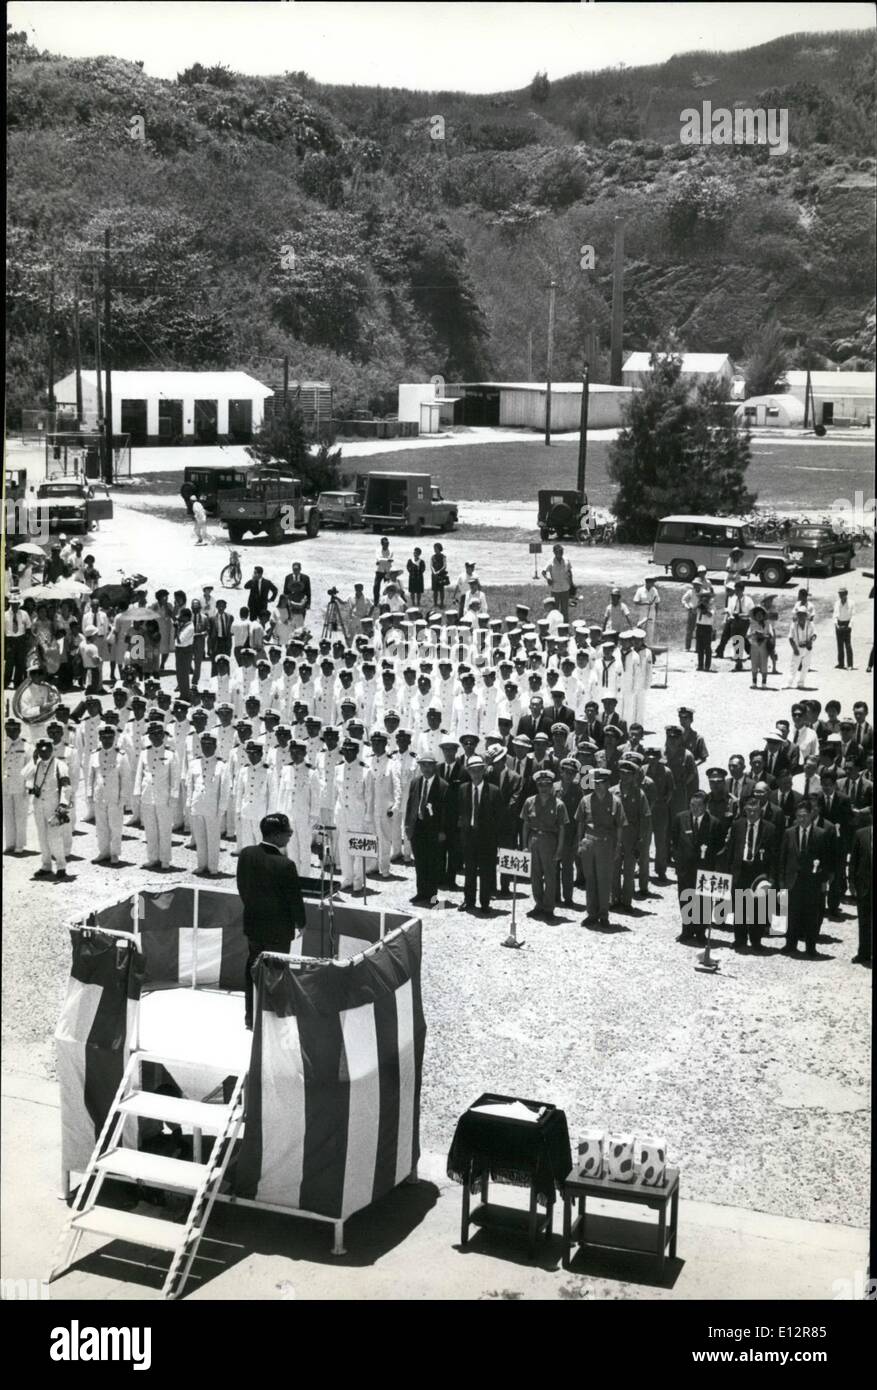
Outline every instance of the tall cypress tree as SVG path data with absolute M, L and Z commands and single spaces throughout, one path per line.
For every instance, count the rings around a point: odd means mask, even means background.
M 609 475 L 618 486 L 614 507 L 620 538 L 639 544 L 653 541 L 658 520 L 669 513 L 736 515 L 750 510 L 757 499 L 745 486 L 745 473 L 750 461 L 749 434 L 737 426 L 727 384 L 716 380 L 703 383 L 695 391 L 681 378 L 682 358 L 677 352 L 651 353 L 651 376 L 625 407 L 625 425 L 609 452 Z

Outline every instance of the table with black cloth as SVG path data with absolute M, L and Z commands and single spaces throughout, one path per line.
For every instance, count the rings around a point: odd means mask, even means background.
M 565 1113 L 551 1104 L 486 1092 L 459 1118 L 448 1157 L 447 1176 L 463 1185 L 461 1247 L 467 1244 L 470 1224 L 510 1232 L 527 1233 L 530 1257 L 534 1255 L 537 1234 L 551 1238 L 554 1201 L 571 1167 L 571 1150 Z M 529 1211 L 489 1202 L 489 1181 L 528 1188 L 530 1193 Z M 476 1111 L 479 1105 L 517 1103 L 542 1114 L 534 1122 Z M 470 1194 L 480 1186 L 480 1205 L 470 1212 Z M 544 1215 L 538 1212 L 540 1202 L 546 1209 Z

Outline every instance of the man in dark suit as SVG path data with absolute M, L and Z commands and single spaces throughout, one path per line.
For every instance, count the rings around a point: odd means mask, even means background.
M 426 753 L 418 758 L 419 773 L 411 780 L 405 812 L 405 829 L 414 854 L 417 891 L 412 903 L 434 907 L 438 906 L 437 890 L 442 871 L 442 862 L 448 827 L 446 807 L 448 788 L 446 782 L 437 775 L 436 757 Z
M 682 916 L 682 930 L 678 940 L 684 941 L 693 938 L 705 942 L 705 923 L 698 920 L 693 895 L 699 870 L 714 870 L 720 868 L 719 861 L 726 839 L 726 829 L 707 813 L 704 792 L 697 790 L 690 795 L 689 810 L 676 815 L 672 825 L 671 840 L 671 853 L 677 876 L 677 888 Z
M 437 764 L 437 775 L 445 782 L 447 790 L 445 811 L 448 829 L 447 838 L 443 846 L 441 884 L 451 890 L 456 890 L 456 879 L 461 867 L 460 845 L 456 827 L 460 789 L 467 779 L 466 766 L 466 755 L 458 753 L 459 741 L 447 734 L 439 742 L 443 760 Z
M 753 779 L 747 775 L 745 761 L 741 755 L 735 754 L 728 761 L 728 775 L 726 782 L 728 793 L 740 806 L 748 795 L 754 790 L 755 783 Z
M 549 712 L 552 718 L 552 724 L 564 724 L 571 733 L 575 726 L 575 711 L 565 703 L 565 689 L 556 687 L 551 690 L 552 706 Z
M 872 816 L 874 789 L 872 780 L 861 768 L 856 758 L 849 756 L 843 770 L 843 775 L 837 786 L 849 799 L 854 827 L 859 828 L 871 821 Z
M 601 701 L 603 708 L 602 722 L 604 734 L 610 726 L 618 729 L 618 744 L 624 743 L 628 737 L 628 724 L 617 712 L 617 699 L 613 696 L 604 696 Z
M 790 820 L 771 797 L 770 790 L 765 782 L 757 782 L 753 792 L 759 807 L 759 817 L 773 828 L 777 851 L 783 833 Z
M 265 578 L 262 567 L 255 566 L 252 578 L 245 583 L 244 587 L 248 592 L 247 604 L 250 620 L 254 621 L 262 615 L 277 597 L 278 593 L 277 587 L 269 580 Z
M 806 955 L 811 958 L 816 956 L 816 942 L 820 923 L 822 895 L 827 890 L 832 874 L 832 846 L 829 832 L 813 824 L 815 808 L 806 796 L 797 807 L 794 825 L 785 831 L 780 848 L 778 874 L 779 887 L 788 892 L 788 917 L 787 940 L 784 953 L 797 955 L 797 943 L 803 939 Z
M 765 739 L 764 760 L 766 773 L 776 780 L 785 770 L 791 770 L 792 763 L 788 747 L 777 730 L 767 732 Z
M 497 788 L 485 780 L 487 769 L 484 759 L 476 754 L 468 758 L 466 770 L 469 779 L 460 786 L 458 802 L 457 827 L 461 846 L 464 877 L 464 901 L 460 909 L 473 913 L 476 909 L 476 889 L 482 912 L 487 911 L 496 888 L 496 858 L 499 842 L 498 833 L 500 824 L 501 798 Z
M 838 916 L 841 898 L 846 890 L 846 860 L 852 844 L 853 822 L 852 808 L 848 797 L 837 789 L 837 777 L 834 769 L 823 769 L 821 776 L 821 793 L 817 799 L 817 804 L 820 822 L 834 825 L 836 837 L 832 879 L 828 894 L 827 908 L 830 915 Z
M 856 903 L 858 922 L 858 950 L 851 963 L 870 965 L 872 960 L 872 915 L 873 851 L 873 828 L 869 825 L 856 831 L 853 839 L 849 871 L 849 886 Z
M 497 814 L 498 824 L 498 846 L 506 848 L 515 848 L 519 845 L 522 778 L 517 772 L 508 767 L 508 757 L 504 746 L 497 746 L 489 757 L 486 780 L 497 789 L 500 797 Z M 500 895 L 505 896 L 510 892 L 511 877 L 503 874 L 500 880 Z
M 520 718 L 516 732 L 517 735 L 523 735 L 533 741 L 537 733 L 543 732 L 549 735 L 553 717 L 551 712 L 545 710 L 543 699 L 539 696 L 533 696 L 529 703 L 529 713 Z
M 293 833 L 287 815 L 272 812 L 260 821 L 261 844 L 245 847 L 239 854 L 236 874 L 238 891 L 243 903 L 243 930 L 250 944 L 244 984 L 245 1004 L 245 1026 L 251 1030 L 253 1019 L 253 983 L 251 969 L 262 951 L 288 952 L 296 930 L 305 926 L 305 911 L 296 866 L 283 852 Z
M 855 724 L 852 733 L 852 740 L 861 750 L 865 757 L 873 753 L 873 729 L 867 718 L 868 712 L 868 705 L 862 701 L 856 701 L 853 706 L 853 713 Z
M 603 747 L 604 738 L 603 723 L 599 716 L 599 707 L 595 701 L 588 701 L 584 709 L 584 728 L 581 735 L 599 748 Z
M 793 776 L 792 772 L 788 771 L 780 774 L 776 788 L 770 791 L 769 796 L 771 801 L 783 815 L 786 827 L 794 821 L 796 809 L 803 795 L 792 786 Z
M 232 619 L 227 610 L 227 605 L 225 599 L 217 599 L 214 612 L 208 618 L 208 635 L 207 640 L 208 652 L 212 665 L 212 674 L 216 675 L 216 660 L 219 655 L 231 656 L 232 633 Z
M 735 950 L 746 951 L 747 940 L 752 951 L 760 950 L 762 933 L 765 926 L 769 929 L 769 922 L 758 921 L 758 901 L 750 891 L 761 878 L 773 880 L 778 837 L 773 826 L 763 818 L 758 797 L 752 793 L 745 801 L 742 818 L 736 820 L 732 828 L 727 853 L 727 864 L 733 878 Z

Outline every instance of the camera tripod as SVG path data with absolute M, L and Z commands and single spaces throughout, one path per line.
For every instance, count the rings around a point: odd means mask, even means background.
M 342 606 L 338 598 L 337 591 L 330 590 L 328 596 L 328 602 L 322 630 L 322 640 L 326 639 L 334 632 L 340 629 L 348 646 L 350 645 L 350 639 Z
M 320 876 L 320 945 L 321 957 L 335 958 L 337 946 L 334 917 L 333 886 L 333 874 L 335 866 L 333 843 L 335 827 L 322 819 L 316 828 L 319 840 Z M 326 928 L 328 927 L 328 943 L 326 937 Z

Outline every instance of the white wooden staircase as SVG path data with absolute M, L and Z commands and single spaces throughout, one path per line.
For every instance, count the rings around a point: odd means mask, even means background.
M 84 1234 L 94 1234 L 172 1253 L 172 1260 L 162 1287 L 162 1298 L 179 1297 L 189 1274 L 237 1140 L 243 1127 L 245 1073 L 237 1077 L 229 1102 L 223 1105 L 188 1100 L 142 1090 L 142 1064 L 156 1062 L 172 1072 L 174 1059 L 137 1050 L 131 1054 L 118 1091 L 81 1182 L 48 1279 L 58 1278 L 74 1261 Z M 100 1205 L 101 1190 L 107 1178 L 137 1183 L 191 1195 L 185 1222 L 175 1222 Z M 144 1118 L 192 1130 L 194 1161 L 162 1156 L 122 1145 L 124 1129 Z M 207 1161 L 201 1162 L 202 1134 L 217 1136 Z

